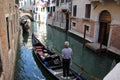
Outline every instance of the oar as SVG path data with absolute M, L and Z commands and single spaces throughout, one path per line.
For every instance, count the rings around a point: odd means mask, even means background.
M 73 63 L 74 64 L 81 69 L 82 72 L 80 73 L 83 73 L 90 77 L 91 79 L 96 80 L 100 80 L 98 78 L 89 73 L 80 65 L 79 65 L 76 63 L 72 61 Z M 60 53 L 60 51 L 55 48 L 54 49 Z
M 83 73 L 90 77 L 92 80 L 100 80 L 98 78 L 92 75 L 85 70 L 82 66 L 77 64 L 78 63 L 73 62 L 73 64 L 74 64 L 80 68 L 82 72 Z

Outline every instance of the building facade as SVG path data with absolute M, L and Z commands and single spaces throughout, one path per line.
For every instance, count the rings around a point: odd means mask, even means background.
M 0 80 L 12 80 L 14 72 L 15 61 L 17 48 L 18 44 L 18 40 L 19 28 L 20 30 L 19 25 L 19 15 L 18 6 L 16 5 L 14 0 L 2 0 L 4 1 L 0 1 L 0 25 L 1 23 L 0 28 Z
M 59 24 L 58 18 L 58 14 L 57 7 L 58 7 L 56 3 L 57 1 L 59 5 L 59 0 L 54 1 L 56 0 L 48 0 L 48 5 L 47 10 L 48 8 L 48 13 L 47 20 L 49 24 L 55 25 Z M 57 19 L 57 21 L 54 20 Z M 56 16 L 56 17 L 55 18 L 55 16 Z
M 107 51 L 108 50 L 112 52 L 120 55 L 120 42 L 119 44 L 120 36 L 120 23 L 119 25 L 120 17 L 119 19 L 120 10 L 119 12 L 120 6 L 120 1 L 118 0 L 56 0 L 56 6 L 55 10 L 56 10 L 48 20 L 48 24 L 50 24 L 64 29 L 67 30 L 72 33 L 76 34 L 82 38 L 84 37 L 84 33 L 86 32 L 86 40 L 93 43 L 101 43 L 107 47 Z
M 19 8 L 26 9 L 24 10 L 28 10 L 32 9 L 32 8 L 34 4 L 34 0 L 19 0 Z
M 45 23 L 46 25 L 47 12 L 47 10 L 48 0 L 35 0 L 34 3 L 32 10 L 33 14 L 34 21 L 41 23 Z

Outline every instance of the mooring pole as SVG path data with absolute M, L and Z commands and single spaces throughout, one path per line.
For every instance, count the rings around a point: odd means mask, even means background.
M 87 26 L 85 24 L 84 29 L 84 34 L 83 43 L 83 47 L 84 47 L 86 42 L 85 37 L 86 39 L 86 34 Z
M 104 34 L 104 30 L 105 30 L 102 26 L 102 29 L 100 41 L 100 54 L 102 52 L 102 48 L 103 40 L 104 36 L 103 38 Z

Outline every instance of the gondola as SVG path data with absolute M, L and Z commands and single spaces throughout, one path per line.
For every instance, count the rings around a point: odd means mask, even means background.
M 33 56 L 35 60 L 37 65 L 38 65 L 38 68 L 39 66 L 45 76 L 45 78 L 46 76 L 48 80 L 86 80 L 86 79 L 82 77 L 84 76 L 82 76 L 76 72 L 74 70 L 70 69 L 70 78 L 68 79 L 63 79 L 62 77 L 63 73 L 62 66 L 62 60 L 61 62 L 60 56 L 59 56 L 53 52 L 52 52 L 47 48 L 36 38 L 34 34 L 32 34 L 32 40 L 33 52 Z
M 27 19 L 23 18 L 21 18 L 20 22 L 21 28 L 22 26 L 23 31 L 28 32 L 28 29 L 30 29 L 30 27 L 28 23 Z

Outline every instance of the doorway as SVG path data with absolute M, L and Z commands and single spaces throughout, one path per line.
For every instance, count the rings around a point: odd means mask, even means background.
M 110 29 L 111 17 L 110 13 L 106 10 L 104 11 L 102 11 L 99 17 L 99 24 L 100 22 L 99 27 L 99 35 L 98 42 L 103 44 L 103 45 L 107 46 L 109 35 Z

